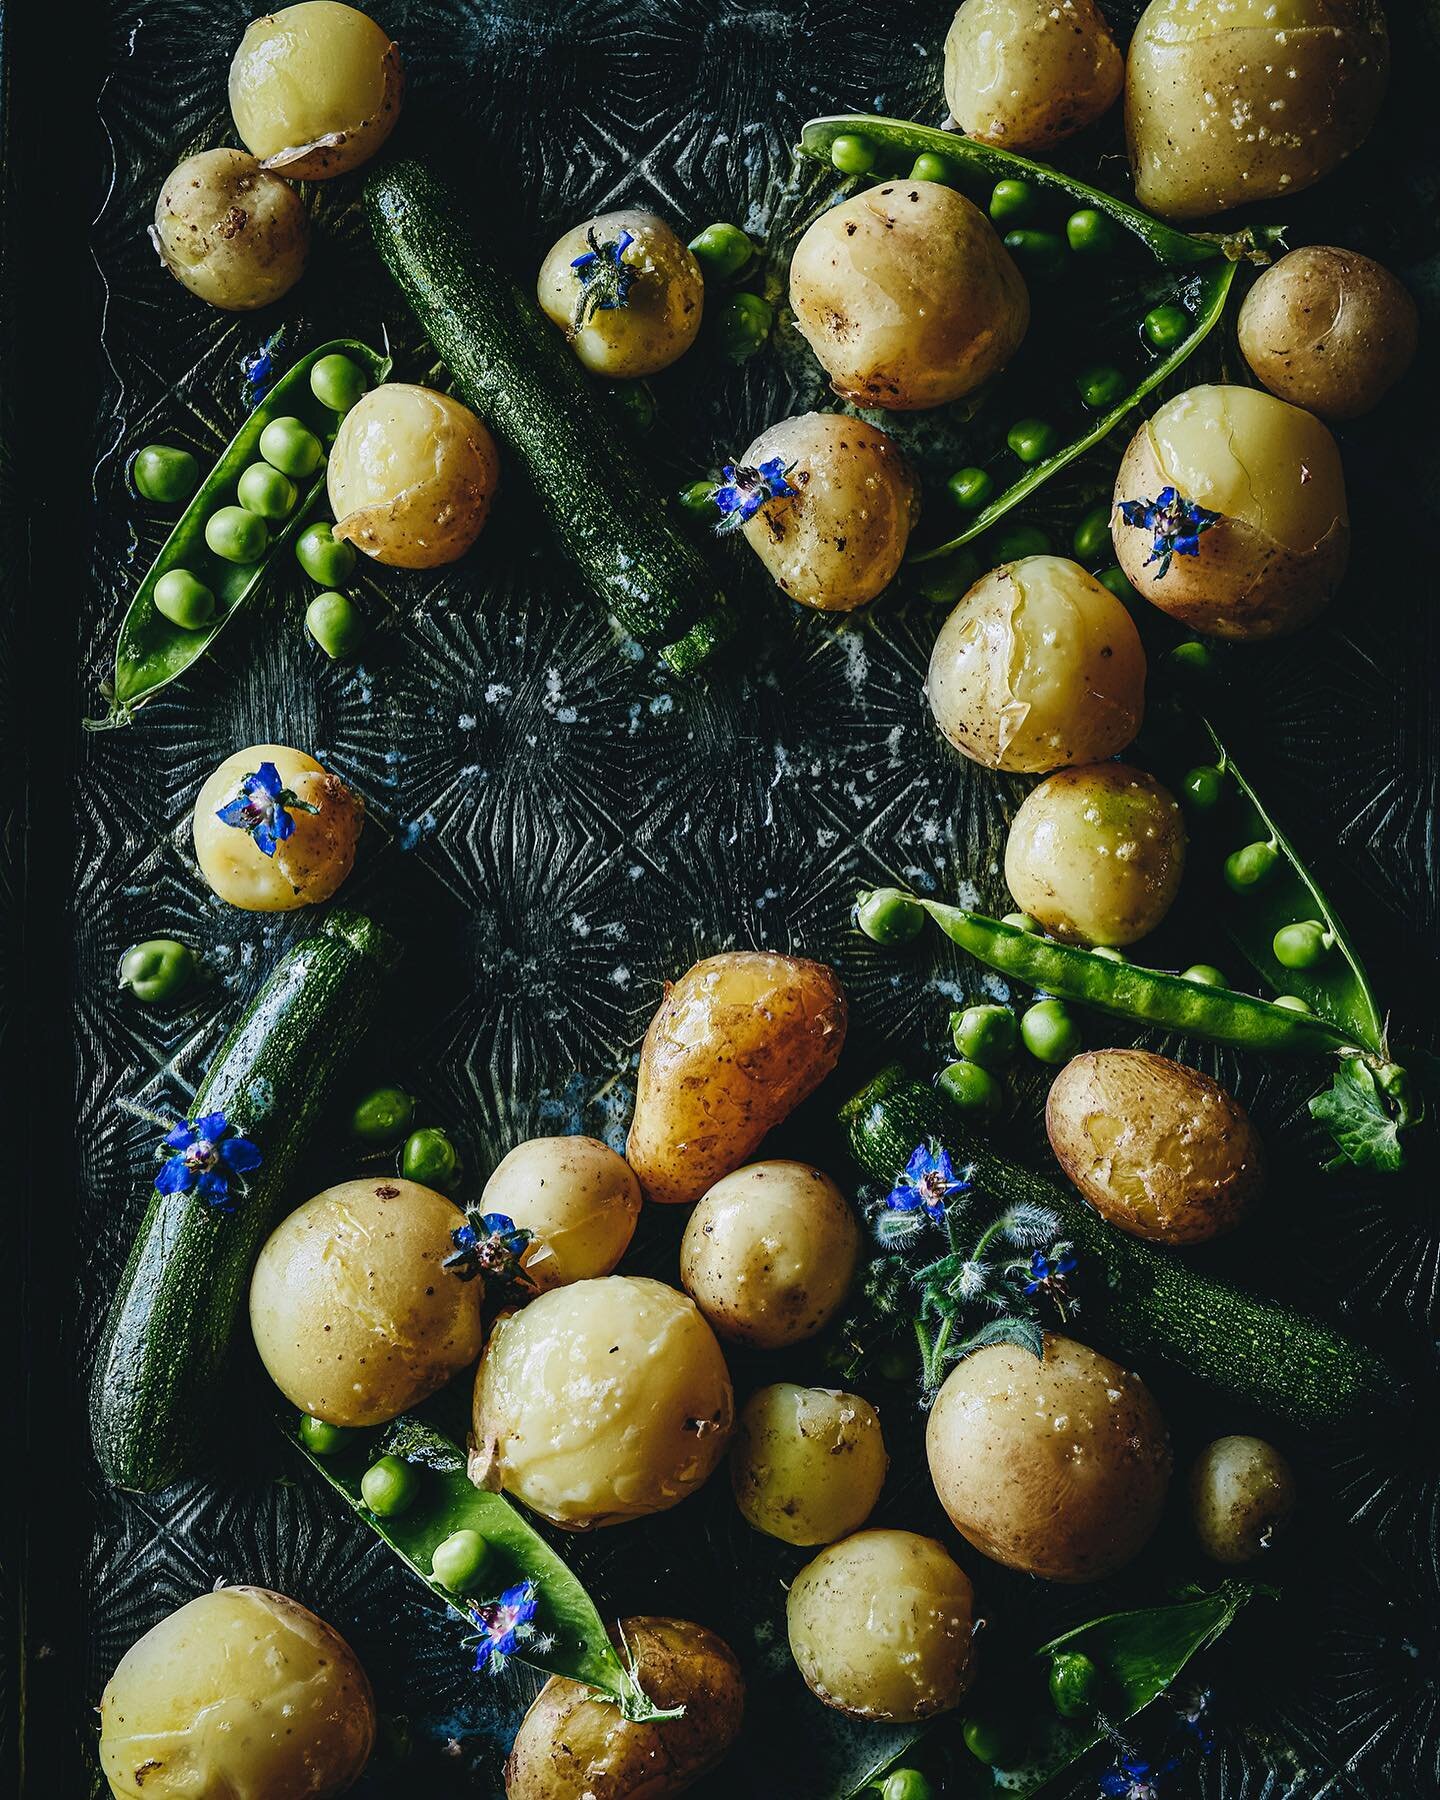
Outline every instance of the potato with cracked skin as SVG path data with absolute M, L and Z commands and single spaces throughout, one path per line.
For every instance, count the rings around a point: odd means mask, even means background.
M 1260 1140 L 1244 1110 L 1220 1084 L 1203 1073 L 1151 1052 L 1106 1048 L 1076 1056 L 1057 1076 L 1047 1097 L 1045 1117 L 1050 1144 L 1067 1177 L 1110 1224 L 1146 1241 L 1170 1244 L 1200 1243 L 1236 1227 L 1264 1187 L 1264 1159 Z
M 643 1202 L 637 1178 L 622 1157 L 599 1140 L 581 1135 L 532 1138 L 514 1147 L 493 1170 L 481 1195 L 482 1212 L 504 1214 L 533 1236 L 523 1255 L 524 1272 L 542 1290 L 610 1274 L 628 1249 Z
M 406 1179 L 387 1177 L 343 1182 L 316 1195 L 283 1220 L 263 1246 L 252 1277 L 249 1305 L 251 1327 L 259 1355 L 276 1387 L 302 1412 L 342 1427 L 380 1425 L 409 1409 L 475 1362 L 481 1351 L 483 1284 L 442 1267 L 454 1248 L 450 1234 L 465 1223 L 464 1214 L 446 1196 Z
M 806 1547 L 828 1543 L 859 1530 L 878 1502 L 889 1464 L 879 1418 L 873 1407 L 858 1395 L 782 1382 L 755 1391 L 740 1412 L 730 1452 L 731 1485 L 741 1514 L 754 1529 L 788 1543 Z
M 266 306 L 288 292 L 303 275 L 310 243 L 309 216 L 298 194 L 281 178 L 264 170 L 253 157 L 238 149 L 222 148 L 202 152 L 181 162 L 165 180 L 157 200 L 150 237 L 165 267 L 189 292 L 223 310 L 244 311 Z
M 931 655 L 925 691 L 936 722 L 951 745 L 986 768 L 1041 774 L 1063 766 L 1102 760 L 1128 747 L 1143 721 L 1146 660 L 1139 634 L 1125 606 L 1091 574 L 1066 557 L 1031 556 L 991 570 L 971 587 L 944 622 Z
M 193 846 L 203 877 L 219 898 L 243 910 L 267 912 L 292 910 L 329 899 L 351 871 L 364 819 L 363 799 L 310 755 L 283 745 L 261 744 L 234 753 L 218 766 L 197 794 L 192 823 Z
M 822 214 L 801 237 L 790 266 L 789 293 L 796 324 L 830 378 L 834 392 L 864 408 L 923 410 L 968 396 L 999 372 L 1020 346 L 1029 324 L 1030 302 L 1024 279 L 985 215 L 954 188 L 926 181 L 896 180 L 862 191 Z
M 929 1718 L 956 1707 L 973 1679 L 973 1591 L 969 1578 L 938 1541 L 909 1531 L 867 1529 L 829 1546 L 801 1571 L 790 1588 L 786 1611 L 790 1649 L 806 1683 L 821 1702 L 855 1718 L 901 1723 Z
M 654 375 L 677 361 L 693 344 L 703 318 L 704 280 L 696 259 L 665 219 L 641 209 L 622 209 L 583 222 L 561 236 L 545 256 L 536 288 L 541 311 L 564 332 L 578 360 L 590 371 L 620 380 Z M 623 285 L 624 305 L 599 305 L 617 282 Z
M 691 1204 L 722 1176 L 739 1167 L 767 1134 L 816 1089 L 838 1060 L 845 1036 L 848 1004 L 838 979 L 826 965 L 769 952 L 725 952 L 699 962 L 668 988 L 644 1039 L 626 1157 L 649 1201 Z
M 558 1526 L 577 1531 L 613 1525 L 671 1508 L 705 1483 L 723 1456 L 734 1421 L 733 1390 L 720 1346 L 693 1302 L 675 1289 L 649 1278 L 610 1276 L 553 1289 L 496 1322 L 478 1371 L 474 1390 L 472 1480 L 492 1491 L 503 1490 Z
M 1377 117 L 1388 77 L 1388 38 L 1380 0 L 1202 0 L 1152 0 L 1132 35 L 1126 64 L 1125 115 L 1132 173 L 1139 206 L 1169 220 L 1200 219 L 1245 203 L 1290 196 L 1322 178 L 1364 141 Z
M 1189 1494 L 1192 1520 L 1203 1551 L 1216 1561 L 1229 1566 L 1242 1566 L 1262 1558 L 1289 1520 L 1296 1503 L 1296 1483 L 1291 1465 L 1278 1449 L 1258 1437 L 1237 1435 L 1219 1438 L 1205 1447 L 1192 1469 Z
M 1340 584 L 1348 561 L 1350 533 L 1344 478 L 1338 447 L 1325 425 L 1313 415 L 1256 388 L 1202 385 L 1173 398 L 1139 428 L 1122 461 L 1115 487 L 1112 532 L 1117 560 L 1141 596 L 1188 628 L 1226 638 L 1254 640 L 1293 632 L 1322 611 Z M 1158 502 L 1168 489 L 1181 509 L 1197 507 L 1220 516 L 1198 532 L 1193 553 L 1164 554 L 1169 521 L 1128 521 L 1126 502 Z M 1189 533 L 1194 525 L 1176 516 L 1175 530 Z
M 624 1720 L 615 1704 L 584 1684 L 552 1675 L 523 1718 L 505 1767 L 506 1800 L 665 1800 L 684 1791 L 721 1762 L 738 1735 L 743 1721 L 744 1685 L 738 1662 L 726 1642 L 703 1626 L 684 1620 L 644 1616 L 621 1620 L 613 1636 L 622 1653 L 634 1659 L 639 1686 L 658 1708 L 684 1708 L 677 1717 L 640 1723 Z
M 1095 0 L 962 0 L 945 40 L 945 97 L 953 117 L 967 135 L 1014 152 L 1037 155 L 1099 119 L 1119 99 L 1124 81 L 1124 58 Z
M 339 1633 L 293 1599 L 263 1588 L 233 1585 L 202 1594 L 165 1617 L 130 1648 L 107 1683 L 100 1705 L 99 1761 L 112 1794 L 126 1800 L 196 1800 L 197 1796 L 225 1796 L 227 1800 L 326 1800 L 347 1791 L 359 1777 L 375 1744 L 376 1718 L 372 1688 L 354 1653 Z
M 1016 1344 L 990 1345 L 964 1358 L 948 1376 L 931 1409 L 926 1435 L 927 1459 L 937 1494 L 957 1531 L 986 1556 L 1008 1567 L 1066 1584 L 1101 1579 L 1130 1561 L 1146 1544 L 1160 1519 L 1172 1467 L 1165 1423 L 1141 1379 L 1073 1339 L 1046 1332 L 1043 1361 Z

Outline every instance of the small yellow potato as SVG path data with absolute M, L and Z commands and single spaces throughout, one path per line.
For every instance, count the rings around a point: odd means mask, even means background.
M 364 819 L 363 799 L 310 755 L 283 745 L 261 744 L 234 753 L 218 766 L 197 794 L 192 825 L 194 849 L 202 875 L 217 897 L 243 910 L 268 912 L 292 910 L 329 899 L 351 871 Z M 225 823 L 218 815 L 244 801 L 250 796 L 238 824 Z M 267 767 L 278 774 L 282 792 L 273 798 L 264 788 Z M 293 823 L 291 835 L 281 840 L 281 809 Z M 273 842 L 272 855 L 261 847 Z
M 1419 321 L 1416 303 L 1401 282 L 1384 266 L 1354 251 L 1330 246 L 1309 246 L 1292 251 L 1260 276 L 1242 305 L 1237 326 L 1239 345 L 1253 373 L 1275 396 L 1327 419 L 1347 420 L 1371 411 L 1409 369 L 1418 348 Z
M 942 184 L 904 179 L 871 188 L 829 209 L 806 230 L 795 250 L 790 267 L 789 294 L 797 326 L 825 370 L 836 393 L 864 408 L 917 411 L 966 397 L 1001 371 L 1021 344 L 1029 324 L 1030 302 L 1024 279 L 984 214 L 960 193 Z
M 1169 400 L 1134 436 L 1117 475 L 1112 530 L 1117 560 L 1142 596 L 1188 628 L 1226 638 L 1253 640 L 1289 633 L 1309 622 L 1330 601 L 1346 569 L 1351 535 L 1340 452 L 1327 428 L 1313 415 L 1254 388 L 1202 385 Z M 1126 523 L 1122 502 L 1158 499 L 1166 490 L 1221 517 L 1199 535 L 1196 554 L 1157 559 L 1154 530 Z
M 765 1349 L 783 1348 L 812 1337 L 834 1316 L 846 1297 L 860 1252 L 860 1230 L 854 1214 L 833 1180 L 812 1165 L 788 1159 L 749 1163 L 724 1177 L 705 1192 L 687 1223 L 680 1254 L 681 1281 L 720 1338 Z
M 1137 200 L 1143 208 L 1171 221 L 1201 218 L 1245 203 L 1290 196 L 1322 178 L 1364 141 L 1378 113 L 1388 77 L 1388 36 L 1378 0 L 1151 0 L 1131 39 L 1126 70 L 1126 129 Z
M 793 599 L 821 611 L 848 611 L 877 597 L 892 580 L 901 564 L 920 505 L 919 484 L 895 442 L 880 428 L 848 415 L 811 413 L 783 420 L 760 435 L 744 453 L 741 469 L 755 470 L 777 458 L 794 493 L 769 498 L 741 529 L 780 588 Z
M 644 210 L 628 209 L 600 215 L 567 231 L 552 247 L 541 266 L 537 286 L 540 308 L 566 335 L 579 361 L 593 372 L 615 378 L 636 378 L 654 374 L 673 364 L 694 343 L 703 315 L 704 281 L 695 257 L 665 220 Z M 624 304 L 600 306 L 600 299 L 613 297 L 623 288 Z M 593 258 L 577 269 L 575 262 L 584 258 Z
M 1043 1361 L 1016 1344 L 997 1344 L 972 1353 L 957 1364 L 935 1399 L 926 1428 L 927 1457 L 936 1492 L 957 1531 L 986 1556 L 1008 1567 L 1062 1583 L 1084 1583 L 1108 1576 L 1139 1553 L 1159 1523 L 1172 1465 L 1165 1426 L 1154 1400 L 1139 1378 L 1075 1340 L 1047 1332 Z
M 938 1541 L 908 1531 L 868 1529 L 823 1549 L 796 1577 L 786 1602 L 790 1650 L 809 1688 L 825 1704 L 856 1718 L 901 1723 L 928 1718 L 956 1707 L 973 1680 L 973 1591 L 968 1577 Z
M 370 1426 L 388 1421 L 418 1403 L 474 1362 L 481 1352 L 483 1284 L 441 1267 L 454 1248 L 450 1234 L 465 1223 L 465 1215 L 446 1196 L 406 1179 L 386 1177 L 345 1182 L 320 1192 L 280 1223 L 261 1250 L 250 1288 L 250 1322 L 259 1355 L 276 1386 L 300 1411 L 339 1426 Z
M 1190 1484 L 1191 1517 L 1203 1551 L 1214 1560 L 1227 1565 L 1243 1565 L 1259 1559 L 1272 1546 L 1276 1536 L 1288 1522 L 1297 1501 L 1293 1469 L 1281 1452 L 1265 1441 L 1251 1436 L 1226 1436 L 1209 1443 L 1192 1468 Z
M 236 1585 L 201 1594 L 154 1626 L 122 1657 L 101 1698 L 99 1760 L 111 1794 L 133 1800 L 328 1800 L 347 1791 L 360 1776 L 374 1745 L 377 1718 L 370 1684 L 352 1649 L 336 1631 L 293 1599 L 261 1588 Z
M 239 136 L 256 157 L 293 180 L 324 180 L 360 167 L 386 142 L 398 119 L 405 80 L 398 50 L 385 31 L 364 13 L 337 0 L 303 0 L 299 3 L 251 21 L 237 49 L 229 70 L 229 102 Z
M 542 1290 L 610 1274 L 622 1258 L 634 1232 L 642 1202 L 638 1180 L 622 1157 L 597 1139 L 578 1135 L 534 1138 L 517 1145 L 495 1167 L 480 1197 L 482 1212 L 503 1214 L 533 1234 L 523 1258 L 524 1271 Z
M 558 1526 L 579 1531 L 622 1523 L 672 1507 L 706 1481 L 724 1455 L 734 1418 L 733 1392 L 722 1352 L 707 1323 L 687 1296 L 650 1278 L 610 1276 L 553 1289 L 496 1323 L 477 1375 L 474 1398 L 472 1479 L 491 1491 L 503 1490 Z
M 813 1092 L 839 1059 L 847 1024 L 847 1001 L 835 973 L 823 964 L 768 952 L 728 952 L 700 961 L 667 990 L 645 1036 L 626 1155 L 649 1201 L 667 1203 L 692 1203 L 721 1177 L 740 1166 L 772 1128 Z
M 865 1399 L 841 1391 L 803 1387 L 787 1382 L 762 1388 L 752 1395 L 739 1415 L 730 1454 L 731 1481 L 738 1509 L 753 1528 L 786 1542 L 804 1547 L 829 1543 L 860 1529 L 878 1501 L 889 1464 L 877 1412 Z
M 1018 908 L 1032 916 L 1051 937 L 1087 945 L 1123 947 L 1137 941 L 1158 926 L 1177 896 L 1184 868 L 1186 837 L 1180 807 L 1166 789 L 1151 776 L 1131 766 L 1113 762 L 1057 771 L 1028 794 L 1011 824 L 1005 852 L 1005 879 Z
M 613 1635 L 622 1655 L 633 1660 L 640 1687 L 658 1708 L 684 1708 L 678 1717 L 645 1723 L 626 1722 L 615 1704 L 584 1685 L 557 1675 L 550 1678 L 524 1716 L 505 1767 L 506 1800 L 666 1800 L 685 1791 L 721 1761 L 737 1737 L 743 1721 L 744 1685 L 738 1661 L 724 1640 L 702 1626 L 676 1618 L 636 1617 L 622 1620 Z
M 1057 1075 L 1047 1098 L 1045 1119 L 1051 1146 L 1068 1178 L 1111 1225 L 1148 1241 L 1175 1245 L 1201 1242 L 1235 1228 L 1264 1187 L 1264 1163 L 1261 1143 L 1244 1110 L 1223 1087 L 1206 1075 L 1155 1053 L 1107 1048 L 1078 1055 Z
M 1139 634 L 1125 606 L 1091 574 L 1069 559 L 1042 554 L 993 569 L 972 586 L 944 622 L 932 652 L 926 691 L 936 723 L 952 745 L 986 768 L 1041 774 L 1059 767 L 1102 760 L 1128 747 L 1143 719 L 1146 660 Z
M 158 197 L 150 236 L 161 261 L 180 283 L 199 298 L 223 310 L 244 311 L 262 307 L 288 293 L 304 272 L 310 241 L 309 215 L 295 190 L 243 151 L 223 148 L 200 153 L 181 162 L 166 179 Z
M 945 42 L 945 98 L 955 120 L 967 135 L 1018 153 L 1039 154 L 1100 118 L 1120 96 L 1124 80 L 1124 58 L 1095 0 L 962 0 Z
M 371 390 L 344 416 L 327 467 L 328 498 L 335 517 L 334 534 L 384 565 L 407 568 L 431 568 L 454 562 L 472 546 L 484 526 L 499 478 L 499 455 L 489 430 L 475 414 L 449 396 L 421 386 L 391 382 Z

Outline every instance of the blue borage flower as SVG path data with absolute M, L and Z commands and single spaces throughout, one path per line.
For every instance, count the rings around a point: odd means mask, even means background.
M 1157 1766 L 1127 1756 L 1100 1777 L 1100 1793 L 1115 1800 L 1160 1800 L 1168 1776 L 1177 1766 L 1176 1759 Z
M 467 1282 L 483 1274 L 488 1281 L 509 1284 L 534 1285 L 521 1264 L 521 1257 L 534 1236 L 528 1229 L 517 1227 L 509 1216 L 497 1213 L 483 1214 L 470 1210 L 467 1214 L 467 1223 L 450 1232 L 455 1251 L 444 1259 L 442 1267 Z
M 1049 1254 L 1037 1249 L 1031 1255 L 1024 1293 L 1031 1295 L 1042 1292 L 1059 1302 L 1067 1298 L 1067 1278 L 1078 1266 L 1077 1258 L 1068 1253 L 1069 1245 L 1055 1244 Z
M 223 824 L 248 832 L 263 855 L 272 858 L 279 842 L 289 839 L 296 828 L 292 811 L 316 813 L 318 808 L 297 798 L 293 791 L 283 786 L 276 764 L 266 760 L 253 772 L 244 776 L 239 794 L 215 814 Z
M 467 1611 L 480 1634 L 476 1646 L 473 1668 L 475 1672 L 499 1673 L 508 1658 L 516 1652 L 519 1644 L 534 1634 L 533 1621 L 538 1608 L 538 1592 L 534 1583 L 528 1579 L 504 1591 L 497 1601 L 468 1604 Z
M 229 1187 L 231 1177 L 247 1174 L 259 1166 L 263 1158 L 256 1144 L 242 1136 L 233 1133 L 223 1112 L 217 1112 L 177 1123 L 163 1139 L 164 1147 L 176 1152 L 163 1162 L 155 1178 L 155 1187 L 162 1193 L 194 1192 L 209 1205 L 224 1212 L 232 1209 Z
M 1213 1695 L 1211 1690 L 1195 1685 L 1172 1692 L 1172 1701 L 1180 1727 L 1194 1739 L 1202 1753 L 1207 1756 L 1214 1751 L 1216 1740 L 1210 1717 Z
M 795 464 L 786 465 L 779 456 L 767 460 L 758 466 L 727 464 L 722 468 L 722 481 L 712 493 L 713 502 L 723 516 L 716 530 L 722 532 L 735 530 L 752 517 L 767 500 L 784 496 L 793 497 L 797 491 L 786 478 Z
M 1144 566 L 1159 562 L 1153 579 L 1159 580 L 1167 574 L 1173 555 L 1198 556 L 1200 535 L 1221 521 L 1222 515 L 1184 499 L 1172 485 L 1162 490 L 1154 502 L 1147 499 L 1123 501 L 1118 506 L 1126 525 L 1150 531 L 1152 535 L 1152 551 Z
M 636 271 L 625 259 L 625 254 L 635 241 L 632 233 L 623 230 L 614 240 L 601 240 L 592 226 L 586 234 L 590 249 L 570 262 L 581 289 L 575 305 L 573 317 L 575 331 L 582 329 L 596 311 L 621 309 L 627 306 Z
M 932 1143 L 916 1146 L 895 1186 L 885 1200 L 885 1208 L 906 1213 L 922 1210 L 936 1223 L 944 1221 L 947 1202 L 956 1195 L 970 1191 L 972 1182 L 956 1173 L 947 1150 Z
M 278 376 L 280 363 L 284 360 L 281 353 L 287 336 L 287 327 L 283 325 L 268 336 L 258 348 L 246 354 L 241 360 L 240 366 L 245 385 L 245 401 L 248 409 L 253 411 L 264 398 Z

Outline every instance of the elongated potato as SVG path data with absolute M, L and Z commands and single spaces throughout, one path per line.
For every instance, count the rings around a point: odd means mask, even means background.
M 331 898 L 352 868 L 365 815 L 362 798 L 309 754 L 283 745 L 261 744 L 236 752 L 219 765 L 202 786 L 196 799 L 192 827 L 195 854 L 203 877 L 219 898 L 245 911 L 284 912 Z
M 524 1256 L 525 1273 L 543 1290 L 612 1273 L 628 1246 L 642 1207 L 638 1181 L 623 1159 L 605 1144 L 587 1136 L 539 1137 L 519 1144 L 501 1160 L 486 1183 L 481 1200 L 483 1212 L 503 1214 L 533 1234 Z
M 1121 95 L 1125 61 L 1096 0 L 962 0 L 945 42 L 945 96 L 953 117 L 967 135 L 1015 152 L 1039 154 L 1101 117 Z
M 1107 1048 L 1077 1056 L 1057 1075 L 1046 1102 L 1046 1126 L 1052 1148 L 1069 1179 L 1111 1225 L 1150 1242 L 1194 1244 L 1235 1228 L 1264 1185 L 1262 1145 L 1245 1112 L 1223 1087 L 1203 1073 L 1147 1051 Z
M 834 972 L 822 964 L 768 952 L 728 952 L 701 961 L 669 988 L 645 1036 L 626 1156 L 648 1199 L 662 1203 L 689 1203 L 746 1160 L 768 1132 L 814 1090 L 837 1062 L 845 1037 L 848 1004 Z

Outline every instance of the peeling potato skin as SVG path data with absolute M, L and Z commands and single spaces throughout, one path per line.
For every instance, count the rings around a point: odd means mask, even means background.
M 289 292 L 304 272 L 310 241 L 309 215 L 295 190 L 243 151 L 228 148 L 206 151 L 184 160 L 166 179 L 157 200 L 151 237 L 165 267 L 190 293 L 224 311 L 248 311 L 269 304 Z
M 848 1011 L 845 995 L 834 972 L 823 964 L 768 952 L 726 952 L 698 963 L 669 988 L 647 1031 L 641 1056 L 634 1116 L 625 1154 L 648 1199 L 661 1204 L 689 1204 L 746 1160 L 768 1132 L 814 1091 L 837 1062 L 844 1042 Z
M 880 1498 L 888 1463 L 879 1416 L 867 1401 L 854 1394 L 781 1382 L 753 1392 L 738 1418 L 730 1452 L 730 1476 L 737 1507 L 752 1528 L 785 1542 L 805 1547 L 830 1543 L 861 1528 Z
M 1050 1144 L 1067 1177 L 1110 1224 L 1146 1241 L 1176 1245 L 1202 1242 L 1235 1228 L 1264 1188 L 1264 1159 L 1261 1143 L 1244 1110 L 1222 1086 L 1203 1073 L 1147 1051 L 1108 1049 L 1083 1053 L 1067 1064 L 1050 1087 L 1045 1117 Z
M 737 1659 L 724 1641 L 703 1626 L 679 1619 L 641 1616 L 623 1619 L 612 1636 L 621 1652 L 634 1657 L 641 1688 L 658 1707 L 684 1706 L 679 1718 L 645 1723 L 626 1722 L 615 1705 L 581 1684 L 555 1675 L 547 1681 L 522 1721 L 505 1767 L 506 1800 L 666 1800 L 683 1792 L 721 1762 L 738 1735 L 743 1721 L 744 1685 Z
M 1106 21 L 1093 0 L 963 0 L 945 41 L 945 96 L 953 117 L 967 136 L 1017 152 L 1037 155 L 1102 117 L 1120 96 L 1124 80 L 1124 59 Z

